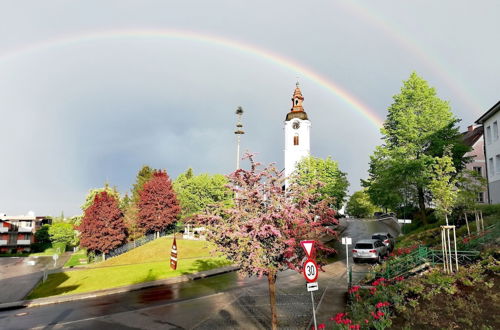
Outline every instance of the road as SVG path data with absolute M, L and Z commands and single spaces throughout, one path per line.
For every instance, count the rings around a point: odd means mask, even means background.
M 267 329 L 270 322 L 267 278 L 239 279 L 236 273 L 228 273 L 209 278 L 107 296 L 59 304 L 0 312 L 0 329 L 7 329 L 156 329 Z M 277 300 L 280 329 L 304 329 L 311 321 L 311 298 L 305 287 L 305 282 L 301 275 L 289 270 L 278 274 L 277 285 Z M 345 285 L 345 249 L 336 243 L 334 246 L 339 250 L 340 261 L 330 264 L 326 273 L 320 273 L 318 281 L 320 290 L 315 293 L 315 303 L 319 302 L 325 289 L 333 284 L 342 289 Z M 343 235 L 353 237 L 353 241 L 368 237 L 375 231 L 389 231 L 396 235 L 396 226 L 390 226 L 381 222 L 372 221 L 346 220 L 347 228 Z M 358 268 L 368 268 L 368 265 L 357 265 Z

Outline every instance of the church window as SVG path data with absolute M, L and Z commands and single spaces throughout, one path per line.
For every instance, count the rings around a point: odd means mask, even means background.
M 298 99 L 295 99 L 295 105 L 298 105 Z
M 293 141 L 295 146 L 299 145 L 299 136 L 297 135 L 295 135 Z

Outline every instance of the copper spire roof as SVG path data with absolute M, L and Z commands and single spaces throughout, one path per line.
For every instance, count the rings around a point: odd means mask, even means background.
M 297 81 L 296 86 L 292 98 L 292 105 L 291 112 L 288 113 L 285 120 L 286 121 L 293 120 L 291 119 L 297 118 L 303 120 L 308 120 L 308 118 L 306 113 L 303 108 L 302 103 L 304 99 L 299 86 L 299 84 Z

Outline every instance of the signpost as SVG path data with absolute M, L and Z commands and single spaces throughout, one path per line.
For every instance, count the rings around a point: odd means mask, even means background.
M 170 267 L 174 270 L 176 270 L 177 266 L 177 250 L 176 239 L 174 235 L 174 238 L 171 250 L 170 263 Z
M 404 235 L 404 224 L 409 224 L 413 221 L 410 219 L 398 219 L 398 223 L 401 223 L 402 225 L 402 232 Z
M 54 267 L 56 267 L 57 261 L 59 257 L 59 256 L 56 252 L 52 257 L 54 261 Z
M 342 237 L 342 244 L 346 246 L 346 276 L 348 284 L 349 282 L 349 259 L 348 246 L 351 245 L 352 245 L 352 238 L 348 237 Z
M 303 273 L 304 277 L 308 283 L 307 284 L 307 288 L 308 292 L 311 292 L 312 307 L 313 311 L 314 329 L 317 329 L 317 323 L 315 313 L 315 308 L 313 291 L 318 291 L 318 283 L 316 282 L 318 277 L 318 267 L 316 263 L 313 258 L 314 254 L 314 245 L 315 241 L 309 240 L 307 241 L 301 241 L 301 245 L 306 253 L 307 259 L 303 265 Z

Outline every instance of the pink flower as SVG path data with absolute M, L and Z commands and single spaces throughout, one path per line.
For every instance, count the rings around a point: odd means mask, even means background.
M 390 305 L 390 303 L 388 302 L 380 302 L 375 305 L 376 308 L 380 308 L 385 307 Z
M 318 329 L 325 329 L 326 327 L 327 326 L 323 323 L 322 323 L 318 325 Z
M 349 328 L 349 329 L 353 329 L 358 330 L 360 329 L 360 325 L 358 324 L 354 325 L 350 325 Z

